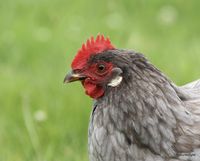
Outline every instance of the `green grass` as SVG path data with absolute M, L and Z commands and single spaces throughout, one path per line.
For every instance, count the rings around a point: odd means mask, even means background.
M 7 161 L 87 161 L 87 128 L 92 102 L 90 98 L 86 97 L 80 84 L 76 83 L 68 85 L 63 85 L 62 81 L 66 73 L 70 68 L 70 64 L 76 52 L 83 42 L 91 35 L 102 33 L 109 35 L 113 43 L 119 48 L 129 48 L 134 49 L 143 53 L 158 67 L 178 84 L 182 84 L 200 78 L 200 31 L 199 11 L 200 5 L 200 1 L 196 0 L 185 1 L 177 0 L 171 0 L 167 1 L 155 0 L 150 1 L 144 0 L 126 0 L 122 1 L 116 0 L 103 1 L 91 0 L 86 1 L 56 0 L 49 1 L 45 0 L 9 0 L 5 1 L 1 0 L 0 3 L 0 111 L 0 160 Z M 40 120 L 39 115 L 44 115 Z

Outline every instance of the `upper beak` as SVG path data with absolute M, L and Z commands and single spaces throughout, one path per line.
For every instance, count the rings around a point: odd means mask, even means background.
M 75 73 L 72 71 L 68 73 L 65 77 L 63 82 L 66 83 L 74 82 L 75 81 L 82 80 L 86 78 L 87 77 L 83 75 L 78 73 Z

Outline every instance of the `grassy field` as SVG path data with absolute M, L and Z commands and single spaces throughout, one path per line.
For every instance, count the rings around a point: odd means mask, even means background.
M 177 0 L 171 0 L 167 1 L 155 0 L 150 1 L 144 0 L 126 0 L 122 1 L 116 0 L 103 1 L 91 0 L 86 1 L 58 0 L 49 1 L 45 0 L 0 0 L 0 146 L 0 161 L 87 161 L 87 127 L 92 104 L 92 100 L 85 95 L 80 84 L 76 83 L 68 85 L 63 85 L 62 81 L 66 73 L 70 68 L 70 64 L 76 52 L 83 42 L 90 36 L 99 33 L 103 33 L 110 36 L 113 43 L 119 48 L 130 48 L 142 52 L 158 67 L 179 85 L 200 78 L 200 26 L 199 15 L 200 1 L 196 0 L 185 1 Z

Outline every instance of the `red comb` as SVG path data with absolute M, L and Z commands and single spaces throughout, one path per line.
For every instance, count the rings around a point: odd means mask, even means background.
M 95 41 L 93 35 L 90 39 L 89 38 L 85 44 L 82 44 L 82 48 L 78 50 L 78 51 L 71 65 L 72 69 L 82 69 L 85 64 L 91 55 L 99 54 L 100 53 L 106 50 L 108 50 L 115 49 L 113 45 L 111 43 L 109 39 L 110 38 L 106 38 L 102 35 L 98 35 L 96 38 L 96 40 Z

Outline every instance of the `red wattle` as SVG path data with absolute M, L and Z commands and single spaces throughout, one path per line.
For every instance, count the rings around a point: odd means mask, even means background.
M 85 93 L 91 97 L 95 99 L 99 98 L 99 97 L 103 96 L 104 92 L 103 88 L 102 87 L 92 83 L 88 80 L 86 79 L 83 83 L 83 85 L 85 89 Z

